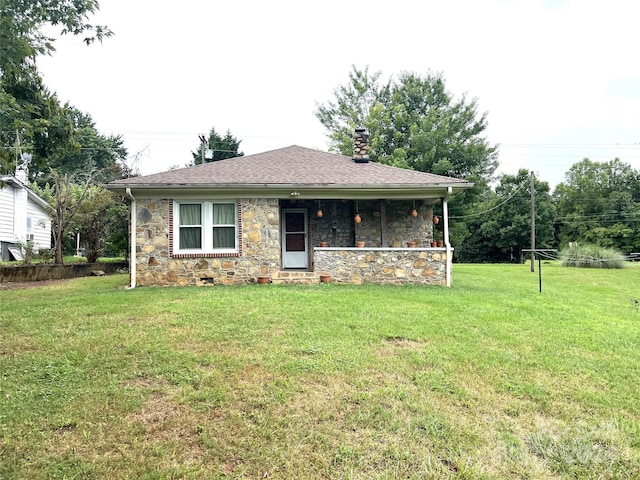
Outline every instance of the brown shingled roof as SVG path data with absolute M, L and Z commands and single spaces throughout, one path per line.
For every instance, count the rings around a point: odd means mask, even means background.
M 373 162 L 365 163 L 355 163 L 351 157 L 319 151 L 294 145 L 279 149 L 170 171 L 111 182 L 108 186 L 114 189 L 145 186 L 154 187 L 167 186 L 184 187 L 260 185 L 321 186 L 391 186 L 423 187 L 434 186 L 454 186 L 458 189 L 468 188 L 472 185 L 464 180 L 394 167 Z

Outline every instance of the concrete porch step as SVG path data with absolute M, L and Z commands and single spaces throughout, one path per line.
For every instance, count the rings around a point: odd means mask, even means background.
M 303 271 L 287 270 L 285 271 L 280 271 L 272 273 L 271 279 L 273 284 L 312 284 L 320 282 L 320 277 L 316 272 L 308 271 Z

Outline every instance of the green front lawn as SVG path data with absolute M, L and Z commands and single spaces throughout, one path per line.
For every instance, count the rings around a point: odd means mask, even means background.
M 582 270 L 543 264 L 543 292 L 538 294 L 538 276 L 525 265 L 454 265 L 454 288 L 332 285 L 153 288 L 124 289 L 129 276 L 89 277 L 37 288 L 0 291 L 0 478 L 222 478 L 339 479 L 404 478 L 499 479 L 639 478 L 640 470 L 640 269 L 633 266 L 623 270 Z

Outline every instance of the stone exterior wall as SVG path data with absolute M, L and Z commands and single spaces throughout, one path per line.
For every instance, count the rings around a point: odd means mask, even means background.
M 362 219 L 361 223 L 355 225 L 355 241 L 365 241 L 365 245 L 369 247 L 389 247 L 398 248 L 407 246 L 407 242 L 412 241 L 416 242 L 416 246 L 429 246 L 434 237 L 434 232 L 432 219 L 433 213 L 431 206 L 426 205 L 421 202 L 416 202 L 415 207 L 417 214 L 416 218 L 411 215 L 414 206 L 412 201 L 384 201 L 386 223 L 385 228 L 385 245 L 382 245 L 381 226 L 381 210 L 382 206 L 380 201 L 361 201 L 359 205 L 359 212 Z
M 387 223 L 385 236 L 388 245 L 382 246 L 380 229 L 381 201 L 359 201 L 358 206 L 363 221 L 359 224 L 354 224 L 355 203 L 351 201 L 322 201 L 323 217 L 317 217 L 317 202 L 299 203 L 295 206 L 309 209 L 311 247 L 327 240 L 332 248 L 312 249 L 313 272 L 329 274 L 334 282 L 358 284 L 363 283 L 396 284 L 446 284 L 446 249 L 403 248 L 410 239 L 426 247 L 433 237 L 432 211 L 430 206 L 416 203 L 417 217 L 411 215 L 413 201 L 385 201 Z M 281 269 L 280 209 L 289 205 L 276 199 L 264 198 L 241 198 L 239 203 L 241 247 L 236 255 L 171 255 L 171 199 L 137 199 L 136 258 L 136 284 L 141 286 L 198 285 L 228 285 L 254 283 L 261 277 L 269 277 L 274 283 L 317 282 L 317 276 L 305 274 L 301 279 Z M 360 249 L 352 248 L 355 240 L 364 240 L 368 248 Z
M 390 249 L 366 248 L 348 249 L 316 248 L 314 252 L 315 268 L 317 273 L 330 275 L 332 282 L 356 284 L 368 283 L 383 284 L 409 284 L 446 285 L 446 267 L 447 253 L 444 248 L 431 249 Z
M 324 201 L 319 204 L 323 211 L 323 217 L 317 218 L 317 208 L 310 210 L 310 228 L 312 244 L 316 246 L 322 241 L 326 242 L 331 246 L 355 246 L 355 234 L 353 216 L 353 202 L 344 200 L 334 200 L 330 201 Z
M 322 241 L 327 242 L 330 247 L 354 247 L 356 241 L 364 241 L 367 247 L 389 247 L 398 248 L 407 246 L 407 242 L 412 241 L 416 242 L 416 246 L 429 247 L 432 240 L 442 238 L 439 232 L 434 232 L 432 207 L 420 201 L 415 202 L 416 218 L 411 215 L 414 205 L 413 201 L 384 201 L 386 223 L 384 239 L 386 244 L 382 245 L 383 239 L 381 228 L 381 212 L 382 204 L 380 200 L 357 201 L 357 210 L 361 218 L 361 223 L 357 224 L 353 220 L 356 212 L 356 203 L 351 200 L 338 200 L 336 201 L 325 201 L 320 204 L 324 215 L 319 219 L 316 214 L 318 206 L 310 209 L 312 245 L 317 246 Z
M 280 269 L 280 257 L 279 201 L 275 199 L 252 199 L 239 199 L 242 222 L 241 237 L 242 246 L 240 255 L 195 257 L 184 258 L 183 254 L 172 259 L 170 249 L 170 226 L 169 211 L 171 203 L 169 199 L 138 199 L 136 239 L 136 283 L 141 286 L 152 285 L 175 285 L 242 284 L 255 282 L 258 276 L 269 276 Z

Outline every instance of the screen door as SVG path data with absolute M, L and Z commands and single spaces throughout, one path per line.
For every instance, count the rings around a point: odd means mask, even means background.
M 304 269 L 308 268 L 307 214 L 307 210 L 291 209 L 286 209 L 282 211 L 283 215 L 283 236 L 282 240 L 283 250 L 283 268 L 289 268 Z

